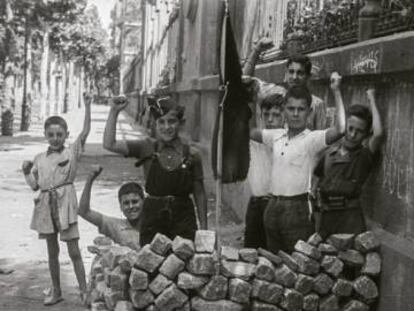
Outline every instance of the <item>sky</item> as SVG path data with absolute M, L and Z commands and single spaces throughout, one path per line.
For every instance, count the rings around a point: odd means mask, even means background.
M 117 0 L 88 0 L 88 4 L 93 4 L 97 6 L 103 27 L 107 30 L 111 22 L 110 13 L 115 4 L 116 4 Z

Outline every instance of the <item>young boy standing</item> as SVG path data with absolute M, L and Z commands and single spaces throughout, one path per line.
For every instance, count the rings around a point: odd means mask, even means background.
M 44 305 L 52 305 L 62 301 L 60 282 L 59 252 L 58 233 L 60 234 L 60 240 L 67 243 L 68 251 L 73 264 L 81 293 L 81 298 L 84 303 L 86 288 L 85 271 L 78 243 L 79 235 L 77 220 L 78 207 L 76 193 L 74 186 L 78 162 L 90 130 L 91 114 L 91 96 L 84 94 L 85 114 L 83 129 L 73 144 L 69 147 L 65 147 L 65 142 L 69 135 L 67 124 L 65 120 L 58 116 L 49 117 L 44 123 L 44 133 L 49 145 L 47 151 L 36 155 L 33 161 L 24 161 L 22 168 L 26 181 L 33 191 L 41 190 L 36 201 L 30 228 L 38 231 L 40 239 L 46 239 L 48 252 L 49 266 L 52 282 L 52 288 L 49 295 L 44 298 Z
M 285 114 L 287 129 L 266 129 L 262 130 L 254 129 L 250 132 L 252 139 L 265 144 L 272 148 L 271 192 L 272 196 L 266 208 L 264 215 L 267 248 L 276 254 L 279 250 L 291 252 L 299 239 L 306 240 L 314 231 L 309 215 L 308 196 L 312 171 L 317 163 L 317 157 L 320 152 L 343 136 L 345 129 L 345 114 L 341 95 L 339 91 L 340 76 L 334 72 L 331 79 L 331 87 L 334 93 L 337 115 L 337 121 L 335 126 L 326 130 L 310 131 L 307 127 L 307 122 L 311 109 L 312 98 L 308 89 L 303 85 L 290 87 L 285 96 Z
M 270 176 L 272 152 L 271 148 L 255 141 L 251 139 L 250 144 L 250 151 L 251 155 L 250 166 L 247 178 L 252 194 L 249 200 L 246 213 L 245 222 L 244 247 L 253 248 L 266 247 L 266 238 L 263 220 L 264 211 L 270 198 L 269 194 L 270 190 Z M 260 117 L 262 128 L 271 129 L 283 128 L 284 121 L 283 112 L 283 106 L 284 102 L 283 93 L 284 89 L 275 85 L 273 87 L 272 94 L 267 96 L 260 103 Z
M 356 234 L 366 231 L 366 226 L 363 211 L 360 205 L 359 199 L 363 185 L 372 169 L 374 156 L 377 152 L 381 143 L 383 132 L 378 110 L 375 101 L 375 90 L 371 88 L 367 90 L 369 107 L 359 104 L 350 105 L 348 113 L 346 132 L 340 144 L 330 147 L 320 161 L 314 173 L 319 179 L 318 185 L 320 218 L 316 224 L 316 231 L 324 238 L 336 233 L 352 233 Z M 366 141 L 366 146 L 362 143 Z
M 142 187 L 138 184 L 134 182 L 129 182 L 122 185 L 118 192 L 118 197 L 120 208 L 126 219 L 108 216 L 90 208 L 90 200 L 92 184 L 102 171 L 102 167 L 93 164 L 91 173 L 88 176 L 81 197 L 79 204 L 79 215 L 89 222 L 98 227 L 99 232 L 110 238 L 116 243 L 129 247 L 135 250 L 140 250 L 140 219 L 144 197 L 144 193 Z
M 140 242 L 141 246 L 150 243 L 157 232 L 162 233 L 171 238 L 178 235 L 185 238 L 194 239 L 197 224 L 193 202 L 189 195 L 193 196 L 198 213 L 201 229 L 207 229 L 206 197 L 204 187 L 201 155 L 196 149 L 183 142 L 179 135 L 180 130 L 184 124 L 184 107 L 180 106 L 171 98 L 161 98 L 156 101 L 156 105 L 150 107 L 155 123 L 156 140 L 149 137 L 133 141 L 116 141 L 116 124 L 118 115 L 128 104 L 126 98 L 112 105 L 107 121 L 104 134 L 104 148 L 125 156 L 138 158 L 143 165 L 146 180 L 145 189 L 148 195 L 145 199 L 141 219 L 141 237 Z

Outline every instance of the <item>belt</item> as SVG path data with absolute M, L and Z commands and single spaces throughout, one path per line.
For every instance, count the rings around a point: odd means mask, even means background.
M 74 183 L 72 182 L 65 182 L 67 183 L 63 183 L 53 187 L 46 189 L 41 189 L 41 191 L 42 193 L 46 192 L 50 192 L 62 187 L 67 185 L 71 185 Z
M 324 213 L 325 212 L 336 210 L 345 210 L 356 209 L 360 208 L 359 202 L 358 198 L 348 198 L 344 196 L 327 196 L 322 199 L 322 204 L 321 209 Z
M 265 201 L 269 200 L 269 199 L 273 197 L 270 195 L 265 195 L 263 196 L 252 196 L 251 199 L 252 202 Z
M 307 201 L 308 199 L 308 193 L 302 193 L 304 194 L 300 194 L 291 196 L 284 196 L 276 195 L 278 196 L 272 195 L 271 197 L 277 200 L 281 200 L 282 201 L 286 200 L 287 201 L 292 200 L 296 200 Z

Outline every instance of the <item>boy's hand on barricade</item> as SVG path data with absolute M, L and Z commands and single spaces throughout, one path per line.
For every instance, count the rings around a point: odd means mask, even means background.
M 111 109 L 112 109 L 116 111 L 120 111 L 124 109 L 128 104 L 128 100 L 126 96 L 122 95 L 118 95 L 120 96 L 113 97 L 112 100 Z
M 83 95 L 84 105 L 86 106 L 90 106 L 92 102 L 92 95 L 90 93 L 84 92 Z
M 338 72 L 332 72 L 330 79 L 330 86 L 333 91 L 339 90 L 342 78 L 339 74 Z
M 31 161 L 27 161 L 27 160 L 23 162 L 22 166 L 22 170 L 25 176 L 26 175 L 30 174 L 30 173 L 34 163 Z
M 91 165 L 91 171 L 89 175 L 92 180 L 96 179 L 101 173 L 103 169 L 103 167 L 97 164 L 93 164 L 95 165 Z

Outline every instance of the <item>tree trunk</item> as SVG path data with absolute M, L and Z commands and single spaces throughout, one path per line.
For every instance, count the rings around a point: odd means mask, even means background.
M 13 129 L 14 123 L 14 93 L 13 95 L 14 76 L 12 70 L 12 65 L 7 61 L 0 75 L 0 91 L 1 113 L 1 135 L 6 136 L 12 136 L 14 131 Z
M 46 118 L 47 114 L 46 108 L 48 104 L 49 96 L 48 76 L 49 62 L 49 30 L 46 25 L 43 36 L 42 51 L 41 61 L 40 74 L 40 86 L 41 84 L 40 93 L 40 118 L 42 121 Z
M 31 32 L 28 23 L 26 22 L 25 38 L 24 47 L 24 58 L 23 91 L 22 110 L 20 130 L 23 131 L 28 131 L 30 126 L 31 120 L 31 70 Z

